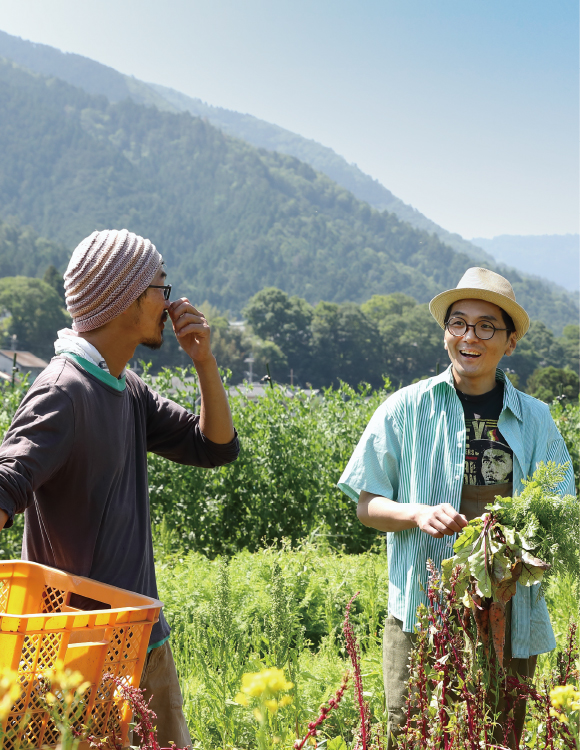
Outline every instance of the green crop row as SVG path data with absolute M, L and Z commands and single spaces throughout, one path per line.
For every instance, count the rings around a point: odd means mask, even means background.
M 370 549 L 376 538 L 375 533 L 358 522 L 352 502 L 335 485 L 371 415 L 388 394 L 388 381 L 383 390 L 375 391 L 365 386 L 356 390 L 346 385 L 314 395 L 275 386 L 262 397 L 253 399 L 239 393 L 230 399 L 235 424 L 240 438 L 241 454 L 233 464 L 210 471 L 180 466 L 153 454 L 149 455 L 149 477 L 152 521 L 156 547 L 165 554 L 199 551 L 211 558 L 217 555 L 231 555 L 242 549 L 254 551 L 285 537 L 295 544 L 311 536 L 324 537 L 335 547 L 353 553 Z M 164 370 L 154 383 L 156 390 L 193 410 L 199 394 L 193 370 Z M 574 463 L 577 487 L 579 483 L 580 410 L 577 403 L 551 407 L 558 426 L 566 441 Z M 0 438 L 4 434 L 27 387 L 3 385 L 0 389 Z M 0 533 L 0 559 L 19 557 L 23 524 L 23 517 L 17 517 L 13 528 Z

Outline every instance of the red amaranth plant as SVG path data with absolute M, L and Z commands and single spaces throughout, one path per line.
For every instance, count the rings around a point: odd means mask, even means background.
M 512 747 L 510 737 L 514 728 L 514 709 L 523 701 L 528 701 L 528 706 L 539 720 L 540 733 L 537 747 L 543 750 L 577 749 L 568 726 L 551 716 L 550 688 L 578 679 L 578 673 L 574 666 L 577 657 L 576 626 L 571 625 L 565 653 L 558 656 L 558 667 L 540 689 L 527 680 L 504 673 L 490 651 L 491 662 L 482 654 L 470 610 L 465 610 L 455 593 L 456 576 L 452 575 L 446 591 L 441 588 L 437 571 L 429 562 L 428 607 L 419 607 L 417 639 L 411 654 L 411 665 L 407 706 L 407 722 L 398 741 L 400 750 L 487 750 Z M 501 691 L 505 704 L 500 732 L 493 721 L 496 704 L 492 696 Z M 500 744 L 494 737 L 494 729 L 496 735 L 501 734 Z M 523 747 L 515 738 L 515 747 Z
M 354 679 L 354 690 L 357 698 L 361 720 L 360 729 L 360 734 L 355 744 L 354 750 L 368 750 L 370 734 L 370 708 L 368 702 L 364 700 L 360 663 L 360 649 L 352 628 L 349 617 L 352 604 L 360 592 L 356 592 L 347 604 L 343 626 L 343 631 L 346 643 L 346 648 L 352 664 Z
M 326 704 L 322 704 L 319 709 L 319 715 L 316 720 L 308 724 L 308 731 L 302 740 L 297 739 L 294 743 L 294 750 L 301 750 L 310 737 L 316 738 L 319 726 L 325 721 L 328 715 L 332 710 L 337 708 L 342 698 L 347 687 L 351 675 L 348 669 L 344 674 L 340 687 L 337 690 L 334 697 L 329 700 Z
M 133 718 L 136 723 L 133 730 L 141 740 L 141 746 L 142 750 L 161 750 L 157 739 L 156 727 L 154 723 L 157 717 L 153 710 L 148 707 L 152 697 L 145 701 L 142 690 L 140 688 L 125 684 L 121 679 L 110 673 L 106 673 L 103 677 L 103 682 L 110 681 L 114 684 L 123 700 L 127 702 L 133 713 Z M 114 750 L 119 750 L 116 746 Z

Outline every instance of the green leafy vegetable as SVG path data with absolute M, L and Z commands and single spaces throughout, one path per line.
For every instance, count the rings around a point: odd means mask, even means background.
M 486 506 L 487 512 L 482 517 L 473 519 L 458 537 L 454 545 L 455 556 L 442 562 L 442 582 L 445 590 L 455 592 L 455 600 L 472 609 L 481 641 L 487 654 L 491 627 L 496 655 L 501 665 L 505 638 L 505 606 L 515 594 L 518 582 L 526 587 L 543 583 L 548 572 L 571 572 L 578 581 L 580 564 L 578 552 L 580 517 L 578 500 L 570 495 L 562 498 L 555 494 L 556 486 L 563 481 L 567 467 L 541 463 L 530 481 L 525 481 L 522 495 L 511 498 L 496 497 L 494 504 Z M 538 594 L 542 593 L 541 585 Z

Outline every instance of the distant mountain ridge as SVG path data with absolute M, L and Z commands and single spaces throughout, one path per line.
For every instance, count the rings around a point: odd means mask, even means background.
M 548 279 L 573 292 L 578 292 L 580 285 L 580 234 L 567 234 L 565 235 L 501 235 L 491 239 L 481 238 L 474 238 L 472 242 L 486 250 L 498 262 L 518 269 L 524 273 Z
M 56 78 L 44 78 L 12 63 L 0 61 L 0 219 L 28 224 L 45 237 L 71 247 L 96 228 L 125 227 L 152 239 L 166 260 L 177 294 L 184 293 L 238 315 L 253 294 L 270 285 L 311 302 L 363 302 L 374 294 L 403 292 L 424 303 L 441 290 L 453 286 L 474 259 L 443 244 L 435 235 L 415 229 L 389 212 L 378 212 L 321 173 L 293 157 L 256 148 L 213 127 L 208 121 L 183 113 L 176 114 L 138 105 L 128 99 L 112 105 L 104 96 L 93 96 Z M 527 278 L 514 271 L 510 276 L 519 299 L 533 318 L 541 319 L 559 335 L 564 325 L 578 320 L 577 299 L 549 283 Z
M 214 126 L 257 147 L 294 156 L 327 176 L 379 211 L 387 210 L 416 228 L 436 234 L 443 242 L 459 252 L 464 252 L 478 262 L 492 260 L 487 253 L 461 237 L 442 228 L 415 209 L 394 196 L 388 189 L 329 148 L 278 126 L 249 115 L 209 105 L 198 99 L 190 97 L 167 87 L 143 82 L 90 59 L 73 53 L 65 53 L 46 45 L 33 43 L 0 31 L 0 57 L 6 57 L 31 70 L 46 76 L 55 76 L 94 95 L 104 95 L 113 103 L 129 98 L 139 104 L 156 107 L 162 111 L 177 112 L 186 111 L 195 116 L 205 118 Z

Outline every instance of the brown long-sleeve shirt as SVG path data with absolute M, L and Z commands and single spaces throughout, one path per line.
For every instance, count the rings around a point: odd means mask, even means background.
M 0 448 L 0 505 L 10 516 L 7 526 L 11 525 L 14 513 L 26 512 L 22 558 L 157 598 L 149 508 L 147 469 L 147 452 L 151 451 L 178 463 L 210 468 L 230 463 L 238 456 L 239 448 L 238 438 L 223 446 L 209 441 L 199 429 L 199 418 L 180 406 L 154 392 L 133 372 L 127 371 L 125 390 L 114 389 L 66 357 L 56 356 L 36 380 L 24 398 Z M 162 615 L 153 629 L 150 643 L 156 643 L 169 635 L 169 627 Z

